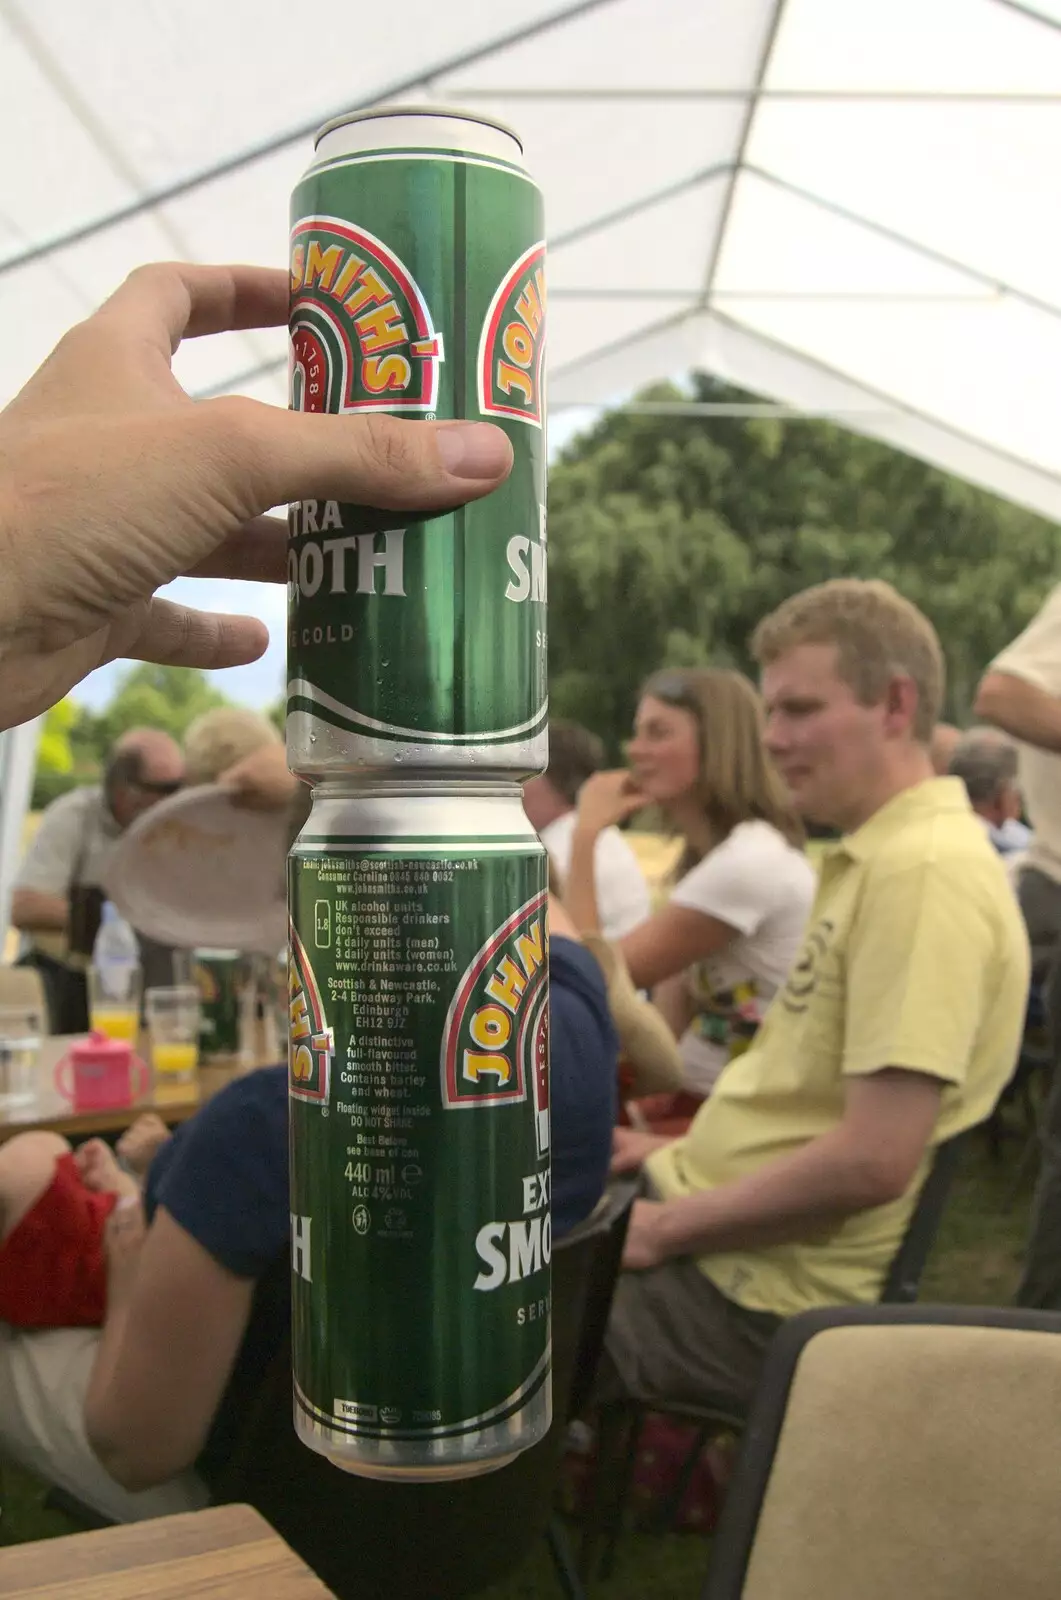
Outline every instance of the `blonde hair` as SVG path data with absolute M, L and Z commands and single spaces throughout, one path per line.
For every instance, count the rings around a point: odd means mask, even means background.
M 229 768 L 263 746 L 280 743 L 280 734 L 267 718 L 249 709 L 234 707 L 219 707 L 202 714 L 189 725 L 184 738 L 184 749 L 187 783 L 194 785 L 214 782 Z
M 880 580 L 837 579 L 809 588 L 789 598 L 757 625 L 750 646 L 759 665 L 768 665 L 800 644 L 835 644 L 839 675 L 863 705 L 876 705 L 884 698 L 889 682 L 897 676 L 909 677 L 917 688 L 918 702 L 913 722 L 914 740 L 928 744 L 941 707 L 945 682 L 944 658 L 936 631 L 923 613 L 889 584 Z
M 750 820 L 765 820 L 796 846 L 803 844 L 803 828 L 763 742 L 763 713 L 761 700 L 751 682 L 737 671 L 709 668 L 659 671 L 648 680 L 640 693 L 691 713 L 697 719 L 700 757 L 699 798 L 711 828 L 714 846 L 721 843 L 737 825 Z M 692 858 L 688 849 L 682 863 L 690 865 Z

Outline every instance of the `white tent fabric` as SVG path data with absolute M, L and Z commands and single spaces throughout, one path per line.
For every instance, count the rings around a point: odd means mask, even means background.
M 40 718 L 29 723 L 0 732 L 0 956 L 3 952 L 4 935 L 8 922 L 14 877 L 22 850 L 22 830 L 30 799 L 40 727 Z
M 310 153 L 312 128 L 338 110 L 379 100 L 466 104 L 515 125 L 545 192 L 551 239 L 550 394 L 552 408 L 605 401 L 697 365 L 799 409 L 827 412 L 1060 520 L 1061 505 L 1061 0 L 518 0 L 416 0 L 337 13 L 248 0 L 0 0 L 0 125 L 6 157 L 0 214 L 0 397 L 10 396 L 58 336 L 140 262 L 160 258 L 286 260 L 287 195 Z M 245 333 L 189 346 L 177 357 L 180 377 L 198 395 L 230 390 L 283 404 L 286 360 L 282 333 Z

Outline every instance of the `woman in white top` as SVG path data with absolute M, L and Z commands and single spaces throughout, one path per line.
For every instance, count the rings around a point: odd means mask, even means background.
M 577 926 L 585 933 L 599 929 L 593 874 L 594 847 L 599 833 L 652 803 L 662 808 L 685 845 L 667 905 L 617 942 L 636 985 L 650 990 L 680 1039 L 688 1088 L 707 1096 L 727 1062 L 744 1050 L 797 953 L 815 890 L 815 875 L 804 854 L 802 829 L 763 745 L 761 704 L 751 683 L 738 672 L 710 669 L 660 671 L 647 682 L 641 696 L 628 753 L 631 770 L 596 773 L 581 789 L 564 901 Z

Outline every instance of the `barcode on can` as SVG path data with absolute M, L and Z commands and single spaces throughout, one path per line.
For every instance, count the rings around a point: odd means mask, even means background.
M 333 1405 L 334 1415 L 339 1419 L 349 1421 L 376 1422 L 378 1418 L 378 1410 L 377 1406 L 336 1398 Z

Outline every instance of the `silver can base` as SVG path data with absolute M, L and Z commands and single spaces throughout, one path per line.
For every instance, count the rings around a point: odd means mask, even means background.
M 445 1482 L 483 1476 L 503 1468 L 525 1450 L 537 1444 L 548 1432 L 552 1418 L 550 1387 L 547 1383 L 518 1416 L 461 1439 L 417 1440 L 356 1438 L 307 1414 L 295 1396 L 293 1421 L 300 1442 L 341 1470 L 355 1476 L 394 1482 Z

